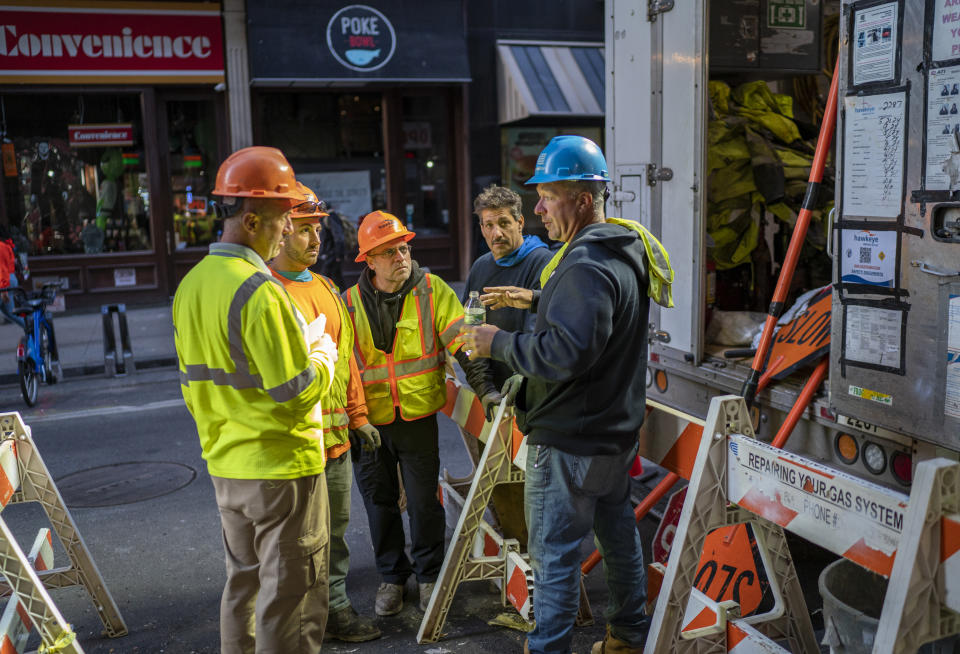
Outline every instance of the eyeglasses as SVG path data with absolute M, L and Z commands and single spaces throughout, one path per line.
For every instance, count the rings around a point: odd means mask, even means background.
M 323 201 L 303 201 L 290 209 L 290 213 L 292 217 L 301 216 L 310 216 L 319 213 L 328 213 L 327 204 Z
M 406 257 L 411 253 L 411 248 L 407 245 L 402 245 L 395 248 L 390 248 L 378 253 L 370 253 L 366 255 L 369 257 L 386 257 L 390 259 L 394 258 L 398 252 L 404 257 Z

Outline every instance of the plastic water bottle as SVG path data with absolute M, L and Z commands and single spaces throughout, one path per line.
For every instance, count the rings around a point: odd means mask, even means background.
M 464 309 L 464 323 L 467 325 L 477 325 L 484 324 L 486 313 L 485 307 L 479 299 L 478 291 L 470 291 L 468 299 Z
M 467 303 L 464 308 L 464 325 L 479 325 L 484 323 L 486 312 L 485 307 L 479 299 L 478 291 L 470 291 Z M 470 350 L 463 350 L 468 357 L 472 354 Z

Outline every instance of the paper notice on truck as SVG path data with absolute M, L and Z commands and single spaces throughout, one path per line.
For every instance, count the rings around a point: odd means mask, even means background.
M 844 358 L 849 363 L 864 363 L 891 368 L 901 368 L 901 352 L 903 311 L 853 304 L 849 304 L 845 307 L 844 326 L 845 339 Z
M 898 38 L 898 2 L 891 2 L 855 11 L 853 28 L 851 36 L 853 40 L 853 85 L 857 86 L 867 83 L 893 80 L 896 73 L 895 68 Z
M 928 76 L 926 133 L 925 186 L 926 190 L 947 190 L 960 188 L 960 106 L 960 65 L 955 67 L 931 69 Z
M 844 216 L 856 216 L 876 218 L 897 218 L 901 212 L 904 168 L 906 92 L 898 92 L 845 97 L 844 147 L 842 211 Z

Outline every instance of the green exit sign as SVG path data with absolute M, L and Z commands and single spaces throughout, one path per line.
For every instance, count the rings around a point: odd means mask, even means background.
M 806 27 L 806 21 L 805 0 L 768 0 L 767 21 L 767 27 L 772 28 L 789 28 L 802 29 Z

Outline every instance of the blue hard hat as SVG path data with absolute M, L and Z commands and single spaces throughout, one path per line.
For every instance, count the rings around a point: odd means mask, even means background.
M 534 176 L 527 180 L 524 184 L 529 185 L 567 180 L 576 181 L 609 181 L 607 164 L 599 146 L 589 139 L 575 135 L 564 135 L 554 137 L 541 152 L 537 159 Z

